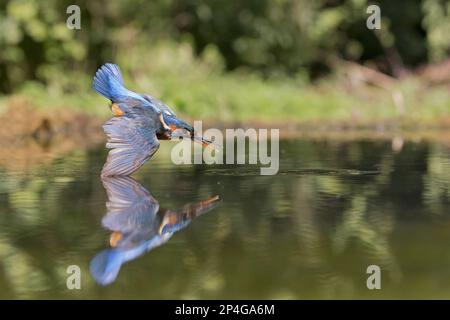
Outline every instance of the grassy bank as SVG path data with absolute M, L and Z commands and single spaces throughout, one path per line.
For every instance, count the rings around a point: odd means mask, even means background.
M 162 43 L 149 52 L 135 49 L 128 54 L 118 54 L 119 57 L 127 57 L 114 62 L 121 66 L 127 86 L 133 90 L 149 93 L 163 100 L 183 117 L 193 119 L 206 119 L 213 122 L 225 123 L 230 122 L 271 122 L 321 125 L 319 124 L 368 127 L 382 123 L 399 126 L 440 126 L 450 124 L 450 91 L 448 85 L 426 85 L 420 78 L 411 76 L 404 80 L 393 80 L 386 86 L 374 84 L 348 73 L 347 67 L 343 66 L 332 76 L 320 81 L 313 83 L 300 74 L 294 78 L 274 77 L 265 80 L 259 75 L 241 70 L 230 73 L 223 72 L 223 63 L 214 48 L 209 48 L 200 59 L 194 57 L 190 45 L 176 45 L 172 43 Z M 33 108 L 50 112 L 61 110 L 72 110 L 86 114 L 105 118 L 109 116 L 108 102 L 90 89 L 92 75 L 70 73 L 72 74 L 55 74 L 51 81 L 45 85 L 32 82 L 25 83 L 13 98 L 22 97 Z M 4 96 L 0 98 L 0 110 L 6 110 L 12 99 Z M 136 70 L 129 66 L 141 66 Z

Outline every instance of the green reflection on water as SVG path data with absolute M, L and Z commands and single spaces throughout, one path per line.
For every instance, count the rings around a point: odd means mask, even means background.
M 88 264 L 97 253 L 108 247 L 110 232 L 101 226 L 107 199 L 99 174 L 105 155 L 105 150 L 79 151 L 23 173 L 0 168 L 0 298 L 450 298 L 450 218 L 448 213 L 450 178 L 450 151 L 445 145 L 407 142 L 401 151 L 392 151 L 389 141 L 323 142 L 303 140 L 287 140 L 281 142 L 280 174 L 276 176 L 258 176 L 258 168 L 241 166 L 174 166 L 169 161 L 170 144 L 162 144 L 162 151 L 136 175 L 136 179 L 154 196 L 163 207 L 175 208 L 219 194 L 223 200 L 213 213 L 199 217 L 186 228 L 174 234 L 167 243 L 123 265 L 115 282 L 105 287 L 98 285 L 91 276 Z M 382 290 L 372 292 L 366 288 L 366 267 L 373 263 L 382 268 Z M 79 265 L 82 272 L 81 290 L 67 290 L 66 285 L 66 267 L 73 264 Z

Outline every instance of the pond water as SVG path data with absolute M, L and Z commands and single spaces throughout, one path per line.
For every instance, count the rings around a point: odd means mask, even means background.
M 280 142 L 280 173 L 275 176 L 260 176 L 258 166 L 203 165 L 175 166 L 170 161 L 170 143 L 164 141 L 158 154 L 131 179 L 111 179 L 103 182 L 99 176 L 106 154 L 103 146 L 93 150 L 75 151 L 47 162 L 34 164 L 31 156 L 27 170 L 13 166 L 15 159 L 5 154 L 0 172 L 0 298 L 128 298 L 132 299 L 223 298 L 307 299 L 312 298 L 450 298 L 450 148 L 442 144 L 406 142 L 400 150 L 389 141 L 316 141 L 304 139 L 289 139 Z M 367 283 L 369 265 L 378 265 L 381 271 L 381 290 L 368 290 Z M 68 290 L 66 282 L 68 277 L 67 268 L 73 265 L 79 266 L 81 289 Z

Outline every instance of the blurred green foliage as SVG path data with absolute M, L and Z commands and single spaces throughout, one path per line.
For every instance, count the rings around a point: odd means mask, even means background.
M 373 1 L 359 0 L 279 0 L 275 1 L 261 0 L 232 1 L 226 0 L 180 0 L 143 1 L 139 0 L 100 1 L 76 0 L 2 0 L 0 6 L 0 92 L 11 93 L 20 88 L 28 79 L 46 84 L 56 81 L 63 85 L 66 93 L 75 90 L 74 81 L 86 74 L 92 75 L 96 68 L 106 61 L 126 60 L 129 53 L 139 51 L 141 55 L 130 67 L 143 69 L 141 64 L 154 59 L 146 51 L 159 45 L 161 39 L 191 44 L 196 55 L 201 55 L 213 48 L 220 56 L 226 70 L 243 69 L 259 72 L 266 76 L 284 74 L 317 77 L 330 70 L 333 58 L 338 57 L 359 61 L 374 60 L 384 72 L 395 74 L 398 65 L 412 66 L 430 61 L 438 61 L 449 55 L 450 41 L 448 37 L 450 5 L 444 0 Z M 367 6 L 373 3 L 380 5 L 382 17 L 382 29 L 375 32 L 366 28 Z M 66 26 L 67 6 L 77 4 L 81 9 L 81 30 L 69 30 Z M 66 77 L 69 70 L 72 77 Z
M 448 56 L 450 45 L 450 2 L 446 1 L 432 0 L 425 0 L 423 3 L 423 9 L 425 13 L 423 24 L 427 32 L 427 41 L 431 50 L 430 51 L 430 58 L 434 61 L 438 61 Z
M 170 41 L 160 41 L 159 45 L 148 50 L 145 45 L 136 45 L 133 50 L 117 49 L 119 58 L 114 61 L 121 66 L 127 87 L 138 92 L 147 92 L 157 97 L 173 108 L 182 117 L 188 119 L 207 119 L 217 122 L 227 122 L 260 120 L 265 122 L 320 121 L 337 122 L 341 121 L 357 125 L 364 125 L 388 119 L 393 119 L 408 126 L 412 123 L 432 121 L 450 116 L 448 105 L 450 94 L 446 85 L 424 86 L 419 79 L 413 78 L 394 83 L 393 90 L 402 92 L 404 99 L 404 110 L 399 110 L 389 90 L 362 85 L 346 88 L 347 79 L 338 74 L 315 82 L 313 87 L 303 75 L 287 78 L 281 75 L 268 79 L 264 79 L 254 73 L 240 72 L 224 72 L 224 62 L 217 48 L 209 47 L 198 58 L 189 42 L 181 44 Z M 80 74 L 75 77 L 63 77 L 50 80 L 46 86 L 37 82 L 27 82 L 17 93 L 28 98 L 33 106 L 44 109 L 64 107 L 101 116 L 106 119 L 111 114 L 105 99 L 90 88 L 92 74 Z M 152 58 L 145 60 L 140 58 L 146 53 Z M 67 94 L 68 89 L 73 93 Z

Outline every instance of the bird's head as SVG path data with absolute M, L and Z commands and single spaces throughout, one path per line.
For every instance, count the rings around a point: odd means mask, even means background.
M 181 131 L 185 131 L 186 135 L 191 136 L 194 134 L 194 128 L 190 125 L 184 121 L 176 117 L 175 115 L 164 112 L 163 111 L 160 115 L 160 119 L 161 123 L 162 124 L 164 129 L 171 132 L 174 132 L 178 130 Z
M 178 118 L 173 114 L 162 112 L 159 117 L 163 128 L 164 128 L 168 135 L 171 140 L 186 138 L 190 139 L 205 146 L 209 146 L 212 142 L 204 138 L 195 135 L 194 128 L 189 124 L 182 120 Z

